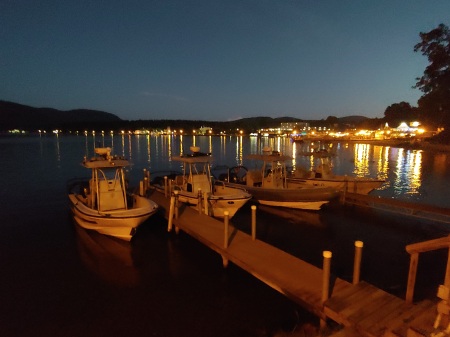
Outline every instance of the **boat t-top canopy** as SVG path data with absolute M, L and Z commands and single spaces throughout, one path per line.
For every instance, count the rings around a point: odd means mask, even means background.
M 96 148 L 95 150 L 96 156 L 88 160 L 85 158 L 82 164 L 84 167 L 92 169 L 104 168 L 125 167 L 131 165 L 129 161 L 121 157 L 115 156 L 111 156 L 111 148 L 107 147 L 108 148 Z
M 284 155 L 277 151 L 273 151 L 271 147 L 266 145 L 263 149 L 263 153 L 261 154 L 251 154 L 247 156 L 246 155 L 246 159 L 254 160 L 258 160 L 266 162 L 284 162 L 292 159 L 291 157 Z
M 210 163 L 214 160 L 213 159 L 211 156 L 205 155 L 199 155 L 197 156 L 176 156 L 172 157 L 172 160 L 177 161 L 178 161 L 190 164 L 201 163 Z
M 212 158 L 210 153 L 206 153 L 200 152 L 200 148 L 196 146 L 191 146 L 190 149 L 192 154 L 177 156 L 172 157 L 172 160 L 177 161 L 178 161 L 189 164 L 204 163 L 210 163 L 212 162 Z

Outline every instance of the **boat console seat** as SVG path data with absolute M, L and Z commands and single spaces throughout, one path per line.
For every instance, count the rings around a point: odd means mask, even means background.
M 122 188 L 119 182 L 115 180 L 99 180 L 99 211 L 108 211 L 115 210 L 126 209 L 126 204 Z
M 211 187 L 210 182 L 207 175 L 205 174 L 195 174 L 197 175 L 192 175 L 192 181 L 187 184 L 187 191 L 190 192 L 194 192 L 194 193 L 198 191 L 199 188 L 203 192 L 209 192 L 211 191 Z

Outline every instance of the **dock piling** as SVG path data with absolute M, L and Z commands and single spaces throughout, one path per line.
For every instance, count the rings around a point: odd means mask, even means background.
M 144 167 L 143 172 L 144 179 L 143 177 L 144 185 L 144 192 L 147 192 L 150 186 L 150 172 L 146 169 Z
M 359 283 L 360 279 L 360 269 L 361 265 L 362 255 L 363 242 L 361 241 L 355 241 L 354 246 L 355 244 L 355 256 L 354 261 L 353 278 L 353 282 L 351 282 L 355 285 Z
M 204 192 L 203 195 L 203 201 L 204 213 L 207 215 L 209 215 L 208 202 L 208 192 Z
M 332 252 L 330 251 L 323 251 L 323 269 L 322 290 L 322 297 L 321 299 L 323 304 L 329 298 L 330 276 L 331 262 Z M 321 318 L 320 325 L 323 329 L 326 325 L 326 321 L 322 319 Z
M 139 194 L 140 196 L 144 196 L 146 194 L 144 194 L 145 192 L 144 191 L 145 181 L 140 181 L 139 184 Z
M 252 233 L 252 240 L 254 241 L 256 238 L 256 208 L 258 208 L 254 205 L 252 205 L 251 207 L 251 211 L 252 217 L 251 215 Z
M 168 193 L 168 177 L 166 176 L 164 176 L 164 194 L 167 199 Z
M 224 249 L 227 249 L 228 247 L 229 233 L 229 211 L 224 211 Z M 225 257 L 225 255 L 222 255 L 223 266 L 225 269 L 228 265 L 228 258 Z
M 200 215 L 202 212 L 202 192 L 201 188 L 198 188 L 198 202 L 197 207 L 198 205 L 198 211 Z
M 174 192 L 175 201 L 174 205 L 175 211 L 175 219 L 178 219 L 179 215 L 179 192 L 180 191 L 176 190 Z M 179 232 L 179 227 L 177 226 L 175 226 L 175 231 L 177 235 Z
M 229 232 L 229 213 L 228 211 L 224 211 L 224 249 L 226 249 L 228 248 Z
M 167 227 L 168 232 L 171 232 L 173 223 L 174 212 L 175 204 L 175 195 L 172 195 L 170 201 L 169 213 L 168 222 L 168 229 Z

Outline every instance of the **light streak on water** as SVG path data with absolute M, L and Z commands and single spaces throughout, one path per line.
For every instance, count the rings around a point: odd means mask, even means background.
M 150 135 L 147 134 L 146 136 L 147 144 L 147 161 L 150 165 L 151 159 L 151 148 L 150 139 Z
M 239 166 L 243 164 L 243 136 L 237 136 L 236 139 L 236 164 Z
M 390 147 L 375 146 L 376 150 L 378 150 L 378 163 L 377 168 L 378 166 L 378 178 L 386 180 L 388 178 L 389 162 L 389 153 Z
M 354 153 L 354 158 L 355 164 L 354 173 L 356 177 L 363 177 L 368 176 L 369 171 L 368 168 L 369 160 L 369 156 L 371 145 L 369 144 L 355 144 Z
M 396 177 L 393 184 L 394 192 L 397 195 L 406 194 L 415 195 L 420 194 L 419 188 L 421 187 L 422 167 L 422 151 L 410 150 L 405 150 L 402 148 L 398 149 L 396 170 L 395 171 Z

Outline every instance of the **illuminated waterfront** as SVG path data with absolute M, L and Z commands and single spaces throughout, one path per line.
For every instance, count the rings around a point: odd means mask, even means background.
M 130 246 L 123 246 L 106 237 L 75 230 L 67 205 L 65 184 L 68 179 L 87 174 L 80 164 L 80 157 L 93 155 L 94 144 L 113 147 L 114 153 L 126 156 L 134 163 L 129 173 L 130 185 L 136 186 L 144 168 L 154 171 L 179 168 L 178 163 L 171 161 L 170 157 L 190 150 L 189 146 L 195 144 L 204 152 L 212 152 L 216 164 L 251 165 L 244 160 L 247 154 L 260 152 L 265 145 L 293 157 L 290 166 L 311 168 L 314 159 L 296 154 L 312 149 L 310 144 L 291 143 L 287 138 L 266 138 L 226 136 L 198 136 L 94 135 L 80 136 L 10 137 L 0 138 L 2 188 L 0 213 L 3 232 L 0 241 L 2 253 L 2 300 L 0 335 L 6 336 L 62 335 L 109 336 L 272 336 L 281 330 L 290 331 L 298 324 L 316 321 L 302 310 L 279 294 L 233 266 L 223 271 L 220 257 L 186 235 L 167 234 L 163 220 L 145 223 Z M 405 288 L 409 260 L 404 248 L 406 244 L 449 234 L 446 225 L 417 223 L 413 221 L 354 210 L 334 209 L 318 213 L 291 211 L 259 207 L 257 239 L 266 241 L 315 265 L 321 265 L 322 250 L 331 250 L 333 254 L 332 272 L 344 278 L 351 277 L 353 245 L 354 240 L 364 240 L 362 279 L 402 297 Z M 336 154 L 332 159 L 336 173 L 388 179 L 389 185 L 375 194 L 450 207 L 445 196 L 449 188 L 449 159 L 446 153 L 433 153 L 389 147 L 341 142 L 332 144 Z M 418 276 L 418 295 L 434 294 L 445 270 L 445 253 L 437 252 L 420 258 L 422 266 Z M 246 231 L 250 225 L 248 207 L 232 219 L 239 228 Z
M 191 145 L 199 146 L 202 152 L 212 153 L 214 160 L 214 165 L 226 165 L 230 166 L 243 165 L 248 166 L 253 164 L 245 159 L 246 155 L 261 153 L 264 146 L 270 146 L 275 150 L 292 157 L 292 161 L 288 164 L 293 169 L 301 168 L 309 170 L 318 164 L 318 159 L 311 156 L 302 156 L 301 153 L 308 152 L 318 148 L 326 148 L 335 154 L 331 159 L 335 174 L 383 179 L 387 181 L 387 185 L 372 194 L 445 207 L 450 207 L 450 201 L 440 197 L 445 192 L 450 190 L 450 169 L 446 169 L 450 163 L 450 156 L 446 153 L 427 152 L 420 150 L 406 149 L 394 147 L 343 141 L 330 143 L 322 142 L 306 142 L 302 144 L 293 143 L 289 138 L 283 137 L 213 136 L 176 136 L 168 135 L 160 136 L 138 135 L 117 135 L 113 136 L 86 136 L 86 144 L 90 144 L 91 148 L 86 147 L 86 153 L 92 156 L 94 143 L 99 143 L 103 146 L 112 146 L 117 153 L 129 157 L 136 164 L 133 170 L 147 168 L 151 171 L 179 169 L 178 164 L 171 161 L 171 155 L 178 155 L 188 152 Z

